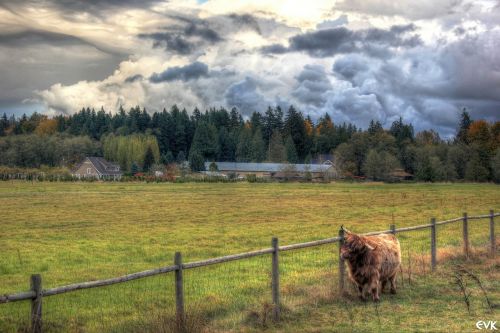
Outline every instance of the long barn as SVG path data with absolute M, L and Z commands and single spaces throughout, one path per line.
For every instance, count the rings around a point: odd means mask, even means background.
M 333 178 L 337 176 L 336 169 L 331 161 L 327 161 L 321 164 L 299 164 L 277 163 L 254 163 L 232 162 L 205 162 L 205 170 L 209 171 L 212 163 L 215 163 L 218 172 L 223 175 L 234 174 L 237 176 L 245 176 L 249 174 L 254 174 L 259 177 L 283 178 L 287 177 L 292 178 L 298 178 L 306 176 L 308 172 L 313 179 L 325 177 Z

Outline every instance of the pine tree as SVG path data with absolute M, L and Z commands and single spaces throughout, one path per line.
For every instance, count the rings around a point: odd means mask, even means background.
M 194 134 L 193 141 L 190 151 L 193 150 L 200 154 L 205 159 L 215 159 L 217 155 L 218 147 L 218 135 L 215 126 L 204 121 L 199 121 Z
M 257 130 L 262 128 L 263 126 L 263 121 L 262 114 L 258 112 L 253 112 L 251 116 L 250 121 L 252 132 L 253 133 L 255 133 Z
M 161 163 L 164 164 L 170 164 L 174 162 L 175 160 L 173 155 L 171 151 L 169 149 L 166 154 L 162 154 L 161 157 Z
M 252 159 L 252 135 L 250 127 L 245 126 L 240 133 L 237 146 L 236 153 L 236 160 L 239 162 L 250 162 Z
M 368 132 L 370 135 L 374 135 L 378 133 L 383 132 L 383 128 L 381 123 L 378 121 L 371 120 L 368 128 Z M 393 125 L 394 127 L 394 124 L 397 122 L 394 122 Z M 391 130 L 392 132 L 392 128 L 391 126 Z M 400 119 L 401 121 L 401 118 Z M 399 123 L 398 124 L 399 126 Z
M 137 164 L 134 161 L 131 165 L 131 166 L 130 170 L 132 175 L 134 175 L 138 173 L 139 172 L 139 168 Z
M 218 148 L 217 159 L 220 161 L 235 161 L 236 143 L 234 139 L 234 136 L 229 133 L 225 127 L 221 127 L 219 131 L 218 138 Z
M 279 163 L 285 162 L 287 159 L 286 149 L 283 143 L 283 140 L 279 130 L 275 130 L 272 135 L 269 143 L 268 154 L 268 155 L 267 159 L 272 162 Z
M 285 141 L 285 146 L 286 150 L 287 160 L 289 163 L 294 163 L 292 164 L 298 163 L 298 158 L 297 151 L 295 147 L 295 145 L 291 137 L 289 136 L 288 136 Z
M 472 123 L 472 120 L 469 114 L 466 110 L 465 107 L 462 111 L 459 127 L 457 132 L 456 141 L 461 142 L 459 143 L 467 144 L 469 143 L 468 136 L 468 132 L 469 128 Z
M 284 135 L 290 137 L 294 143 L 298 159 L 299 160 L 303 160 L 308 153 L 306 145 L 306 130 L 302 113 L 299 112 L 291 105 L 286 116 L 284 126 Z
M 266 151 L 264 142 L 260 128 L 258 128 L 255 132 L 252 139 L 251 146 L 251 160 L 254 162 L 261 162 L 265 160 L 266 156 Z
M 176 160 L 179 164 L 184 162 L 186 161 L 186 157 L 184 151 L 180 151 L 177 156 Z
M 189 158 L 189 162 L 191 170 L 195 172 L 201 171 L 205 170 L 204 161 L 204 159 L 201 153 L 195 150 L 191 150 L 190 153 Z

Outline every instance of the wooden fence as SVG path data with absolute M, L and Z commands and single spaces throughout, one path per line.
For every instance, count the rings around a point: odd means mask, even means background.
M 43 332 L 42 319 L 42 301 L 44 297 L 52 296 L 77 290 L 106 286 L 171 272 L 175 272 L 176 319 L 179 330 L 183 331 L 185 319 L 183 277 L 183 270 L 218 264 L 226 262 L 271 254 L 272 258 L 271 277 L 273 316 L 275 321 L 280 321 L 279 253 L 283 251 L 289 251 L 339 242 L 339 263 L 338 267 L 339 275 L 338 287 L 340 292 L 344 292 L 345 270 L 345 265 L 340 256 L 340 248 L 344 241 L 344 231 L 340 229 L 337 237 L 308 242 L 289 245 L 279 246 L 278 238 L 272 238 L 271 247 L 254 251 L 187 263 L 182 263 L 182 256 L 180 252 L 176 252 L 174 258 L 174 265 L 134 273 L 108 279 L 73 284 L 47 289 L 42 289 L 42 278 L 40 274 L 33 274 L 30 279 L 30 290 L 16 294 L 6 295 L 0 295 L 0 304 L 26 300 L 31 300 L 31 331 L 35 333 Z M 387 233 L 399 233 L 430 228 L 431 260 L 431 269 L 435 270 L 437 263 L 437 237 L 436 226 L 452 223 L 462 222 L 463 228 L 463 253 L 467 259 L 470 255 L 469 232 L 469 220 L 490 218 L 489 229 L 490 233 L 489 244 L 491 257 L 496 255 L 496 244 L 494 220 L 500 213 L 494 213 L 492 209 L 488 215 L 469 216 L 465 212 L 462 217 L 437 222 L 433 217 L 430 224 L 401 228 L 397 229 L 395 225 L 391 225 L 389 230 L 366 233 L 362 235 L 375 235 Z

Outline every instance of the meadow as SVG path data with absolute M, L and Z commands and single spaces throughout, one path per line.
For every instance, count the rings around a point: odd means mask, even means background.
M 402 184 L 356 183 L 309 184 L 295 183 L 185 183 L 35 183 L 16 181 L 0 183 L 0 247 L 0 294 L 28 290 L 30 273 L 42 274 L 44 288 L 111 277 L 172 264 L 175 251 L 181 251 L 185 262 L 270 247 L 272 236 L 278 237 L 282 245 L 337 236 L 341 224 L 356 232 L 385 230 L 393 223 L 400 227 L 429 223 L 431 216 L 441 220 L 460 216 L 465 211 L 472 215 L 488 214 L 489 209 L 500 210 L 500 187 L 490 184 Z M 269 281 L 270 257 L 262 257 L 215 266 L 185 271 L 186 306 L 193 322 L 192 330 L 221 331 L 329 331 L 398 330 L 402 325 L 410 331 L 439 331 L 444 325 L 426 317 L 438 314 L 447 328 L 468 329 L 478 320 L 491 315 L 480 301 L 471 315 L 466 310 L 459 291 L 451 285 L 453 268 L 462 263 L 479 275 L 494 304 L 500 303 L 498 261 L 480 255 L 472 262 L 462 262 L 459 256 L 461 225 L 438 228 L 438 246 L 449 246 L 449 250 L 440 252 L 441 257 L 450 256 L 435 274 L 428 274 L 429 230 L 424 230 L 400 237 L 407 264 L 413 265 L 414 277 L 409 270 L 401 276 L 402 290 L 396 297 L 384 296 L 382 304 L 376 307 L 348 299 L 340 299 L 333 292 L 336 288 L 337 244 L 285 253 L 281 256 L 282 284 L 285 321 L 273 325 L 267 317 L 270 299 Z M 47 331 L 100 332 L 169 331 L 174 308 L 173 275 L 169 274 L 108 287 L 81 291 L 44 299 L 44 319 Z M 0 331 L 14 332 L 26 326 L 30 303 L 0 304 Z M 487 219 L 480 228 L 471 226 L 472 245 L 487 243 Z M 363 325 L 353 323 L 353 317 L 365 316 Z M 497 217 L 497 233 L 500 228 Z

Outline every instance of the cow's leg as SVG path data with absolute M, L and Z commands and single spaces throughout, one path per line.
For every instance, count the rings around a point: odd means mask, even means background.
M 361 297 L 363 294 L 363 287 L 361 285 L 357 285 L 358 293 L 359 296 Z
M 382 280 L 381 283 L 381 288 L 380 292 L 383 293 L 386 285 L 388 281 L 389 280 Z
M 368 284 L 363 284 L 365 285 L 360 286 L 361 291 L 360 295 L 360 299 L 363 301 L 365 301 L 367 300 L 366 295 L 370 293 L 370 289 Z
M 369 285 L 369 289 L 372 295 L 373 299 L 374 302 L 378 302 L 380 300 L 379 293 L 379 286 L 380 282 L 378 278 L 374 278 Z
M 390 279 L 390 290 L 391 294 L 396 294 L 396 280 L 397 274 L 394 274 Z

